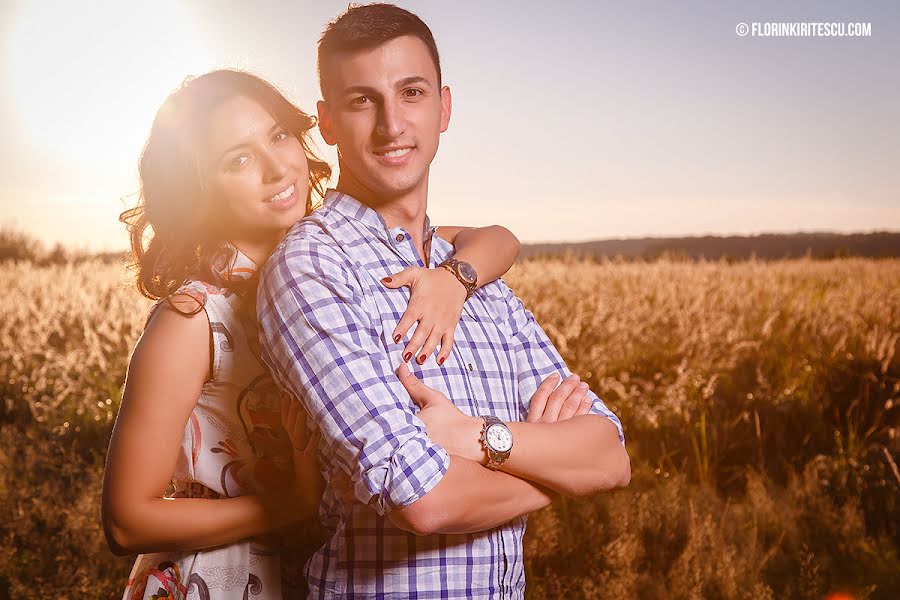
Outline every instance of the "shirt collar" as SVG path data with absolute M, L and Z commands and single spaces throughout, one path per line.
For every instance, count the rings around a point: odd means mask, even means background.
M 258 265 L 248 256 L 231 243 L 226 241 L 223 248 L 215 257 L 212 262 L 212 269 L 216 275 L 220 277 L 223 282 L 233 282 L 249 280 L 258 271 Z
M 394 230 L 401 230 L 401 228 L 388 229 L 384 218 L 375 210 L 347 194 L 333 189 L 328 189 L 323 199 L 323 206 L 334 210 L 352 220 L 360 222 L 377 233 L 379 238 L 393 244 L 395 241 Z M 429 218 L 426 213 L 424 224 L 424 242 L 430 240 L 435 228 L 431 227 Z

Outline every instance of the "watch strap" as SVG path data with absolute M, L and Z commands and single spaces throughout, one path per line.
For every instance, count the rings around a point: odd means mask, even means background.
M 437 265 L 437 266 L 445 269 L 452 273 L 463 286 L 466 290 L 466 300 L 468 300 L 474 293 L 477 288 L 477 274 L 476 277 L 476 281 L 472 282 L 467 281 L 459 272 L 459 266 L 462 261 L 453 258 L 449 258 Z M 467 266 L 471 268 L 471 264 Z
M 487 442 L 486 434 L 487 430 L 491 425 L 498 424 L 508 428 L 502 420 L 492 415 L 480 415 L 484 422 L 481 433 L 480 440 L 482 447 L 487 451 L 488 457 L 488 461 L 486 467 L 493 470 L 498 470 L 509 457 L 511 452 L 510 450 L 502 452 L 492 449 Z

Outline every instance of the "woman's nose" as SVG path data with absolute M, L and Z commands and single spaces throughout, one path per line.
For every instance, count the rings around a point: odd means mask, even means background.
M 263 173 L 265 181 L 277 181 L 283 178 L 287 172 L 287 167 L 284 161 L 276 153 L 271 150 L 267 150 L 262 156 L 263 168 Z

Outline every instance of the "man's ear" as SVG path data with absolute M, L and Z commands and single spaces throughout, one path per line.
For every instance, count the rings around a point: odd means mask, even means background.
M 440 91 L 441 97 L 441 119 L 440 123 L 441 127 L 440 129 L 441 133 L 445 132 L 448 129 L 450 120 L 452 105 L 451 93 L 449 86 L 443 86 Z
M 332 128 L 332 124 L 329 110 L 325 101 L 320 99 L 317 103 L 318 126 L 323 139 L 328 145 L 336 145 L 336 140 Z

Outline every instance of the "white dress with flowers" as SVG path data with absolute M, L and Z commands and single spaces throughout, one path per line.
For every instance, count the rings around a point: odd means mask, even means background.
M 202 304 L 209 319 L 212 335 L 212 377 L 205 384 L 187 423 L 170 488 L 170 497 L 228 498 L 253 493 L 256 481 L 275 481 L 290 468 L 291 444 L 280 422 L 279 391 L 259 360 L 255 316 L 240 309 L 244 294 L 198 281 L 188 281 L 176 293 L 190 295 Z M 225 546 L 199 551 L 155 553 L 137 556 L 122 599 L 279 599 L 300 594 L 302 565 L 286 564 L 292 554 L 259 540 L 246 540 Z M 226 281 L 247 280 L 256 270 L 256 264 L 231 246 L 232 256 L 222 258 L 217 269 Z

